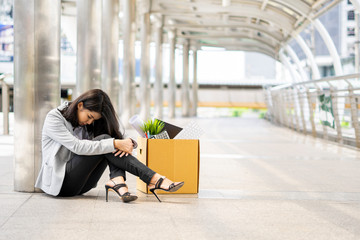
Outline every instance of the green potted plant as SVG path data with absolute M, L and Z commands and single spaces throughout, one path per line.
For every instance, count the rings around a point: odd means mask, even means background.
M 152 121 L 151 119 L 146 122 L 145 122 L 141 128 L 147 136 L 147 138 L 151 138 L 156 135 L 160 133 L 163 129 L 165 124 L 161 121 L 157 119 L 153 120 Z

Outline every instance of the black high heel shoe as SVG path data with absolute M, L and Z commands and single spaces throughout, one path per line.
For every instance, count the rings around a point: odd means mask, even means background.
M 155 183 L 155 187 L 150 189 L 149 189 L 155 196 L 158 200 L 160 203 L 161 201 L 155 192 L 155 190 L 161 190 L 169 192 L 174 192 L 181 188 L 184 184 L 184 182 L 180 182 L 176 184 L 174 183 L 170 184 L 168 188 L 167 189 L 163 188 L 160 187 L 162 183 L 166 177 L 164 176 L 163 176 L 158 179 L 159 180 Z
M 138 197 L 134 195 L 132 195 L 128 192 L 127 192 L 122 195 L 118 192 L 119 189 L 123 187 L 127 187 L 127 185 L 125 184 L 117 184 L 113 181 L 111 180 L 115 185 L 113 187 L 106 185 L 105 184 L 106 194 L 106 202 L 108 202 L 108 191 L 110 190 L 118 194 L 119 198 L 121 198 L 124 203 L 125 201 L 125 203 L 133 201 L 137 199 Z

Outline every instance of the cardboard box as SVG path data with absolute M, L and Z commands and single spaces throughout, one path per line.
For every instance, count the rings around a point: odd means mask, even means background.
M 138 139 L 137 157 L 140 161 L 159 174 L 165 176 L 171 180 L 177 182 L 183 181 L 185 182 L 184 186 L 174 193 L 192 193 L 190 194 L 198 193 L 199 179 L 199 140 L 168 139 L 148 139 L 140 137 Z M 146 183 L 137 178 L 137 189 L 145 193 L 149 193 Z M 158 190 L 157 193 L 169 193 L 164 191 Z

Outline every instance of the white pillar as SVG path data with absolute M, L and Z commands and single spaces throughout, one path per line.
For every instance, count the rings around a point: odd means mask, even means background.
M 5 80 L 1 81 L 0 80 L 2 91 L 2 103 L 3 121 L 3 133 L 4 135 L 8 135 L 9 133 L 9 105 L 10 107 L 9 100 L 9 87 L 5 81 Z
M 161 16 L 156 25 L 155 38 L 156 51 L 155 62 L 156 72 L 154 88 L 154 116 L 159 119 L 163 119 L 163 92 L 162 65 L 162 58 L 163 28 L 163 20 Z
M 189 85 L 189 40 L 185 40 L 183 44 L 183 71 L 182 90 L 182 99 L 181 97 L 182 105 L 182 117 L 186 117 L 190 116 L 190 99 L 189 90 L 190 92 Z
M 150 22 L 150 14 L 146 12 L 146 13 L 141 14 L 141 72 L 140 95 L 140 116 L 145 122 L 150 116 L 150 81 L 149 54 L 150 56 L 149 49 L 149 44 Z
M 132 54 L 130 54 L 131 58 L 131 62 L 130 75 L 130 79 L 132 80 L 131 85 L 131 94 L 130 99 L 131 97 L 130 108 L 130 116 L 134 115 L 136 111 L 137 104 L 136 89 L 136 84 L 135 80 L 136 76 L 135 69 L 136 62 L 135 51 L 135 45 L 137 29 L 136 22 L 136 14 L 137 2 L 136 0 L 132 0 L 131 11 L 132 12 L 131 35 L 132 42 L 130 47 L 134 49 L 132 49 Z
M 195 45 L 193 48 L 193 74 L 192 93 L 192 101 L 191 116 L 197 116 L 198 95 L 198 91 L 197 74 L 197 48 Z
M 173 30 L 168 31 L 169 45 L 170 58 L 169 60 L 170 62 L 169 67 L 170 75 L 169 73 L 168 93 L 168 101 L 169 115 L 170 119 L 175 117 L 176 99 L 176 91 L 175 70 L 175 44 L 176 40 L 175 35 L 175 31 Z
M 114 106 L 116 112 L 119 113 L 119 108 L 118 104 L 119 100 L 119 81 L 118 77 L 119 73 L 119 60 L 118 52 L 119 36 L 119 0 L 103 0 L 102 26 L 107 26 L 102 28 L 102 39 L 101 44 L 102 48 L 101 61 L 102 68 L 101 77 L 102 81 L 101 82 L 102 89 L 108 94 Z
M 14 150 L 14 187 L 15 191 L 33 192 L 35 190 L 34 186 L 41 164 L 41 136 L 43 123 L 47 113 L 52 109 L 58 106 L 60 102 L 60 27 L 61 1 L 36 0 L 14 0 L 14 89 L 15 129 L 14 139 L 15 143 Z
M 101 86 L 101 26 L 102 0 L 78 0 L 77 3 L 77 68 L 76 91 L 75 96 L 78 96 L 82 93 L 90 89 L 102 87 Z
M 122 78 L 123 82 L 122 86 L 121 103 L 121 109 L 120 111 L 122 122 L 126 127 L 130 127 L 128 121 L 135 111 L 135 101 L 134 96 L 135 72 L 135 32 L 133 31 L 133 27 L 135 16 L 135 11 L 134 13 L 135 5 L 135 0 L 124 0 L 123 13 L 123 67 L 122 71 L 123 75 Z

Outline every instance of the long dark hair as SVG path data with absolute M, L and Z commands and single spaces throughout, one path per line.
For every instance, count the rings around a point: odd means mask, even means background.
M 107 134 L 115 138 L 120 139 L 124 138 L 120 131 L 120 126 L 118 118 L 113 106 L 109 97 L 105 92 L 100 89 L 92 89 L 82 94 L 68 105 L 69 106 L 60 111 L 66 120 L 70 122 L 74 128 L 79 126 L 77 112 L 79 103 L 82 102 L 84 108 L 90 111 L 99 113 L 102 117 L 98 120 L 94 121 L 92 125 L 87 125 L 86 127 L 89 133 L 93 133 L 95 137 L 101 134 Z

